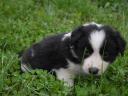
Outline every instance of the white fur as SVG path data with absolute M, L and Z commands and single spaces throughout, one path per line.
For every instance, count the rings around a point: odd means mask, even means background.
M 72 73 L 74 74 L 78 74 L 82 72 L 82 70 L 80 69 L 82 69 L 80 64 L 76 64 L 71 61 L 67 59 L 67 61 L 69 65 L 68 64 L 68 69 L 71 70 Z
M 63 36 L 62 40 L 63 42 L 66 38 L 70 38 L 71 36 L 71 32 L 68 33 Z
M 75 75 L 81 73 L 81 69 L 82 69 L 80 65 L 79 64 L 75 64 L 69 60 L 67 58 L 67 62 L 70 64 L 68 64 L 68 68 L 66 68 L 54 69 L 54 70 L 56 73 L 57 77 L 59 80 L 63 80 L 65 83 L 65 85 L 69 86 L 73 86 L 74 85 L 74 81 Z
M 99 26 L 97 27 L 102 27 L 102 24 L 94 23 L 96 22 L 90 22 L 92 23 L 87 23 L 83 24 L 83 26 L 94 25 Z
M 25 64 L 21 64 L 21 70 L 24 72 L 31 71 L 31 68 Z
M 100 75 L 101 74 L 106 70 L 109 63 L 103 60 L 99 52 L 105 38 L 105 33 L 102 29 L 101 31 L 95 31 L 90 34 L 90 38 L 89 41 L 92 47 L 94 52 L 90 55 L 92 56 L 87 57 L 89 58 L 84 59 L 83 68 L 84 72 L 89 74 L 89 68 L 95 67 L 99 69 L 99 71 L 97 75 Z
M 109 63 L 105 61 L 103 61 L 98 51 L 94 51 L 94 53 L 89 57 L 85 59 L 84 58 L 83 68 L 84 72 L 88 74 L 89 74 L 89 68 L 90 68 L 94 67 L 99 69 L 99 71 L 97 75 L 102 75 L 100 74 L 104 73 L 107 68 Z
M 57 75 L 57 79 L 62 80 L 65 82 L 65 85 L 72 86 L 73 86 L 74 82 L 73 80 L 74 78 L 74 74 L 71 74 L 70 70 L 66 69 L 67 68 L 63 69 L 65 68 L 61 68 L 59 69 L 55 69 L 56 75 Z
M 89 40 L 91 45 L 95 51 L 99 51 L 102 44 L 105 38 L 105 33 L 102 29 L 101 31 L 95 31 L 90 34 L 90 39 Z

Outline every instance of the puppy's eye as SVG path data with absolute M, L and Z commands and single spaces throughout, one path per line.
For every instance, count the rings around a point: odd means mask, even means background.
M 90 55 L 90 53 L 88 49 L 87 51 L 86 49 L 85 54 Z
M 87 56 L 88 56 L 92 53 L 87 49 L 84 50 L 84 55 Z
M 104 57 L 108 57 L 108 53 L 107 52 L 103 52 L 102 56 Z

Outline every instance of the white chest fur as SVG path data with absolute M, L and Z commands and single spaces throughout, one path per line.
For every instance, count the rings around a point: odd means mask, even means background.
M 55 71 L 58 79 L 60 80 L 64 80 L 66 85 L 71 86 L 73 86 L 74 82 L 74 80 L 73 80 L 77 74 L 81 73 L 82 71 L 81 72 L 82 68 L 79 64 L 75 64 L 69 60 L 67 58 L 68 66 L 69 67 L 65 68 L 56 69 L 53 71 Z

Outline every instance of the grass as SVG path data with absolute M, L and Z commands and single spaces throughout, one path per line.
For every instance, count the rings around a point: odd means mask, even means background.
M 91 0 L 92 1 L 86 0 L 1 0 L 0 3 L 0 67 L 1 71 L 0 78 L 0 95 L 5 96 L 46 96 L 128 96 L 128 53 L 127 46 L 125 53 L 123 57 L 119 56 L 117 60 L 112 64 L 104 75 L 99 78 L 91 77 L 93 76 L 86 77 L 80 76 L 75 80 L 75 84 L 74 89 L 70 89 L 63 85 L 63 82 L 57 80 L 51 75 L 44 71 L 40 70 L 35 70 L 30 73 L 20 74 L 20 67 L 17 54 L 19 51 L 30 46 L 33 42 L 37 42 L 46 36 L 63 32 L 67 32 L 70 31 L 77 26 L 86 22 L 94 21 L 100 23 L 108 24 L 113 26 L 117 28 L 121 33 L 128 43 L 128 5 L 126 0 L 97 0 L 99 1 Z

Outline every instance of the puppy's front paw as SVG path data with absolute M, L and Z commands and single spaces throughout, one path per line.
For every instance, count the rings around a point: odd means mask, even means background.
M 70 71 L 68 69 L 60 68 L 62 69 L 55 70 L 57 77 L 59 80 L 63 80 L 64 81 L 64 85 L 71 87 L 74 85 L 74 79 L 75 75 Z
M 72 87 L 74 84 L 74 80 L 72 79 L 63 79 L 64 83 L 65 86 Z

